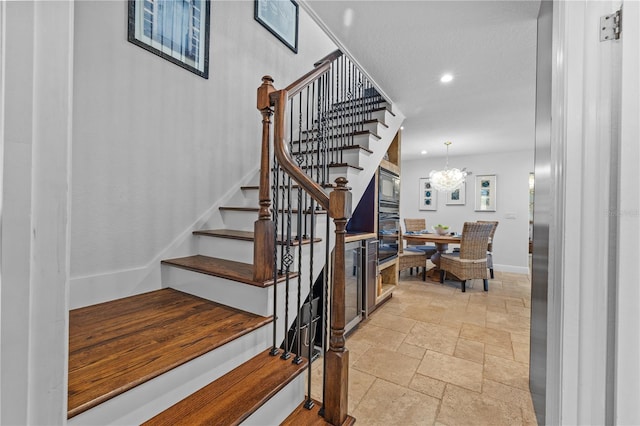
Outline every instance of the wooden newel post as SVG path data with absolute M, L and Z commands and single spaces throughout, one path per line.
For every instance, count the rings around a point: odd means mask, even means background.
M 270 181 L 269 177 L 270 169 L 270 128 L 273 111 L 271 107 L 270 94 L 275 91 L 272 77 L 267 75 L 262 78 L 263 83 L 257 90 L 257 109 L 262 113 L 262 134 L 259 191 L 259 204 L 260 208 L 258 220 L 254 224 L 254 281 L 265 281 L 273 278 L 273 266 L 274 248 L 273 244 L 275 233 L 274 224 L 271 217 Z
M 324 418 L 333 425 L 342 425 L 348 415 L 348 377 L 349 355 L 345 345 L 345 245 L 346 223 L 351 214 L 351 193 L 346 186 L 348 182 L 343 176 L 335 180 L 337 187 L 330 193 L 329 214 L 334 220 L 335 226 L 335 240 L 333 278 L 333 284 L 331 288 L 331 313 L 329 347 L 326 357 L 326 383 L 324 407 Z

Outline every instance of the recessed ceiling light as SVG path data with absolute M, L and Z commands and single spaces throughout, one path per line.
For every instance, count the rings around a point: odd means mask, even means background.
M 451 82 L 453 79 L 453 75 L 448 73 L 443 75 L 442 76 L 440 80 L 441 82 L 446 83 Z
M 401 126 L 400 129 L 403 130 L 404 130 L 404 126 Z
M 426 155 L 427 154 L 427 150 L 422 150 L 421 153 L 422 155 Z

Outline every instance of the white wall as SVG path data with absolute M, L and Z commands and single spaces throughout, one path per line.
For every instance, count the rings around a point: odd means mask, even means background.
M 445 193 L 438 193 L 438 209 L 434 211 L 419 210 L 419 178 L 428 177 L 430 170 L 443 168 L 446 160 L 442 157 L 403 161 L 401 176 L 401 218 L 425 218 L 429 229 L 437 223 L 449 225 L 452 231 L 461 232 L 465 221 L 488 220 L 496 220 L 500 222 L 495 235 L 494 244 L 494 269 L 509 272 L 528 273 L 529 201 L 529 173 L 533 171 L 534 158 L 532 150 L 528 151 L 472 156 L 460 156 L 450 157 L 450 167 L 466 168 L 473 173 L 467 178 L 466 189 L 466 205 L 447 206 Z M 495 212 L 474 212 L 474 196 L 475 176 L 484 174 L 496 174 L 497 198 Z
M 154 259 L 235 185 L 258 168 L 262 116 L 256 109 L 256 90 L 265 74 L 273 75 L 276 88 L 284 87 L 313 67 L 313 63 L 335 49 L 334 44 L 300 8 L 299 53 L 295 54 L 254 20 L 254 1 L 211 1 L 210 78 L 206 80 L 132 44 L 127 41 L 127 3 L 123 1 L 83 1 L 76 4 L 75 16 L 73 163 L 73 185 L 71 241 L 72 307 L 74 294 L 87 286 L 100 287 L 116 285 L 121 281 L 142 279 L 149 268 L 159 268 Z M 126 274 L 137 269 L 141 274 Z

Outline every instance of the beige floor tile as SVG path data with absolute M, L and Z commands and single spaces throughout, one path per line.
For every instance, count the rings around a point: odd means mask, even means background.
M 448 384 L 445 390 L 437 420 L 450 426 L 459 425 L 518 425 L 522 424 L 522 412 L 520 408 L 503 401 L 497 400 L 472 391 Z
M 383 312 L 374 314 L 370 318 L 370 324 L 372 324 L 384 328 L 404 333 L 408 333 L 413 326 L 415 325 L 416 321 L 412 319 L 406 318 L 402 316 L 394 315 Z
M 441 399 L 445 389 L 446 383 L 421 374 L 415 374 L 410 383 L 409 388 L 425 394 L 436 398 Z
M 455 297 L 451 295 L 445 296 L 447 297 L 442 296 L 435 298 L 431 301 L 431 306 L 438 306 L 447 309 L 454 309 L 459 308 L 464 310 L 468 304 L 468 296 L 462 297 Z
M 382 348 L 370 348 L 352 367 L 363 372 L 406 387 L 415 373 L 417 368 L 420 363 L 419 359 L 412 358 L 394 351 L 387 350 Z
M 535 415 L 535 413 L 532 409 L 528 409 L 522 408 L 523 420 L 523 425 L 526 426 L 537 426 L 538 424 L 537 419 Z
M 481 282 L 465 293 L 460 292 L 459 283 L 441 284 L 421 281 L 420 276 L 403 277 L 392 298 L 378 309 L 347 338 L 347 347 L 350 352 L 349 397 L 349 411 L 361 425 L 409 426 L 422 425 L 522 424 L 536 425 L 528 385 L 530 286 L 528 277 L 516 274 L 499 274 L 496 270 L 496 280 L 490 280 L 490 292 L 483 292 Z M 322 360 L 312 365 L 312 397 L 322 398 Z
M 349 398 L 348 403 L 348 410 L 351 414 L 357 407 L 364 396 L 368 391 L 376 379 L 375 376 L 362 372 L 354 368 L 349 370 L 349 375 L 348 394 Z
M 397 352 L 420 360 L 423 358 L 426 351 L 426 349 L 422 347 L 408 344 L 403 342 L 397 350 Z
M 357 424 L 370 426 L 409 425 L 419 426 L 424 425 L 430 425 L 434 423 L 440 401 L 437 399 L 377 378 L 352 414 L 357 420 Z
M 418 322 L 412 329 L 405 339 L 404 343 L 425 348 L 446 354 L 453 355 L 457 341 L 458 333 L 455 329 L 441 325 Z
M 510 333 L 512 342 L 529 343 L 530 343 L 530 338 L 529 331 L 526 332 L 528 333 Z
M 464 309 L 460 308 L 454 308 L 446 310 L 443 314 L 440 323 L 443 325 L 461 327 L 463 323 L 473 324 L 484 327 L 486 322 L 486 310 L 476 309 L 472 307 L 471 310 L 468 306 Z
M 432 351 L 427 351 L 424 358 L 418 368 L 417 372 L 423 375 L 445 382 L 454 384 L 477 392 L 481 392 L 482 380 L 482 373 L 483 369 L 482 365 L 477 363 Z
M 491 345 L 489 344 L 485 344 L 485 354 L 493 355 L 510 360 L 514 360 L 514 357 L 512 347 Z
M 487 305 L 483 303 L 484 304 L 472 303 L 470 301 L 466 308 L 466 313 L 469 315 L 486 315 L 487 309 Z
M 509 314 L 513 314 L 529 318 L 531 317 L 531 309 L 530 307 L 518 306 L 507 304 L 507 311 Z
M 458 339 L 456 347 L 454 352 L 454 356 L 460 358 L 464 359 L 481 364 L 484 362 L 484 344 L 476 341 L 462 339 Z
M 508 314 L 492 312 L 488 312 L 486 316 L 486 325 L 487 327 L 509 332 L 522 333 L 527 333 L 530 329 L 530 319 L 527 317 L 506 313 Z
M 407 334 L 384 328 L 369 323 L 354 332 L 350 338 L 351 341 L 355 341 L 361 343 L 368 344 L 371 346 L 384 347 L 388 349 L 396 350 L 404 340 Z
M 533 405 L 530 392 L 528 391 L 516 388 L 497 382 L 491 380 L 483 379 L 482 394 L 491 398 L 496 399 L 510 403 L 526 409 L 533 410 Z
M 512 342 L 514 354 L 514 359 L 519 362 L 524 363 L 528 365 L 530 358 L 530 349 L 529 351 L 530 346 L 528 342 L 527 343 L 517 342 Z
M 524 308 L 524 303 L 522 299 L 512 299 L 506 301 L 507 308 Z
M 460 337 L 465 339 L 477 341 L 482 343 L 511 348 L 511 341 L 509 332 L 479 326 L 471 324 L 463 324 L 462 328 L 460 332 Z M 489 315 L 488 311 L 487 315 Z
M 504 301 L 502 304 L 497 304 L 487 305 L 487 312 L 490 312 L 507 313 L 507 309 L 505 303 L 504 305 Z
M 441 307 L 419 304 L 412 304 L 407 305 L 407 306 L 402 315 L 408 318 L 422 322 L 439 323 L 446 309 Z
M 484 379 L 491 380 L 510 386 L 525 390 L 529 390 L 528 375 L 528 366 L 525 364 L 486 354 L 485 356 L 484 371 Z
M 345 345 L 349 352 L 349 361 L 351 366 L 355 362 L 369 349 L 374 346 L 366 340 L 355 338 L 348 337 Z

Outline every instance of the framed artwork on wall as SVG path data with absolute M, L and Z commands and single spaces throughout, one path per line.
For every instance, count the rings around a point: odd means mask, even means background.
M 429 178 L 419 178 L 419 210 L 433 211 L 437 210 L 437 193 L 439 192 L 432 188 Z
M 255 0 L 254 13 L 254 18 L 270 32 L 281 41 L 295 53 L 298 53 L 298 27 L 299 17 L 298 4 L 292 0 Z
M 463 182 L 460 188 L 453 191 L 446 191 L 446 205 L 465 205 L 466 201 L 466 182 Z
M 496 175 L 477 175 L 475 183 L 475 211 L 496 211 L 496 200 L 497 196 L 496 183 Z
M 128 0 L 128 41 L 208 80 L 209 65 L 210 7 L 210 0 Z

